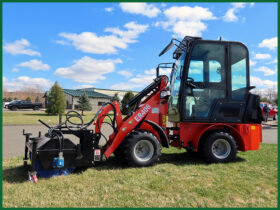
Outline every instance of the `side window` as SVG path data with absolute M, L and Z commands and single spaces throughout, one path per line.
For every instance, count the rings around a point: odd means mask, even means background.
M 222 72 L 223 74 L 221 67 L 221 63 L 215 60 L 210 60 L 209 63 L 209 82 L 213 82 L 218 83 L 222 81 Z
M 232 96 L 232 100 L 244 100 L 245 94 L 246 96 L 247 80 L 247 61 L 248 63 L 247 56 L 247 51 L 244 46 L 237 44 L 231 44 L 231 84 Z
M 203 61 L 195 60 L 191 60 L 190 63 L 189 68 L 189 72 L 188 76 L 194 79 L 194 81 L 199 82 L 203 82 Z

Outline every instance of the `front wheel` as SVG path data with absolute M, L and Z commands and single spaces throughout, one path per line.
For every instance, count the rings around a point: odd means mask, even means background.
M 15 107 L 14 105 L 11 109 L 12 111 L 16 111 L 17 109 L 16 105 Z
M 202 147 L 202 153 L 205 160 L 206 161 L 210 163 L 224 163 L 229 162 L 235 159 L 236 157 L 237 151 L 237 147 L 235 141 L 233 137 L 227 133 L 223 132 L 215 132 L 211 134 L 210 134 L 208 138 L 205 141 Z
M 123 147 L 124 157 L 125 163 L 126 161 L 128 165 L 141 167 L 143 166 L 147 166 L 154 165 L 158 160 L 161 153 L 161 147 L 159 142 L 155 135 L 154 135 L 150 132 L 143 130 L 138 130 L 131 132 L 125 140 Z
M 276 113 L 273 118 L 273 120 L 277 120 L 277 114 L 279 113 Z

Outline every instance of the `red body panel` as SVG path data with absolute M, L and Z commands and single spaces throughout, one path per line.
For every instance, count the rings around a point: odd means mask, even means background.
M 253 150 L 258 150 L 260 142 L 262 142 L 262 128 L 260 124 L 251 124 L 219 123 L 180 123 L 180 140 L 183 140 L 182 147 L 188 147 L 190 143 L 194 150 L 197 151 L 199 142 L 201 138 L 204 133 L 213 130 L 219 130 L 224 131 L 222 130 L 228 129 L 230 134 L 233 136 L 237 143 L 238 149 L 242 151 Z

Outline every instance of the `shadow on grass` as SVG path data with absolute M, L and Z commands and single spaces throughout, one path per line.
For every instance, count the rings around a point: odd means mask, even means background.
M 184 152 L 186 153 L 169 153 L 167 154 L 165 153 L 160 156 L 160 160 L 155 164 L 165 164 L 184 165 L 209 165 L 209 163 L 207 163 L 196 153 L 188 153 Z M 113 170 L 117 169 L 128 168 L 128 166 L 124 163 L 123 163 L 116 158 L 115 157 L 111 157 L 105 162 L 101 163 L 95 167 L 98 170 Z M 246 160 L 240 157 L 238 157 L 233 161 L 230 163 L 237 163 L 241 162 L 246 161 Z M 223 163 L 221 164 L 225 164 L 227 163 Z
M 160 156 L 160 160 L 156 163 L 159 164 L 164 164 L 185 165 L 208 165 L 198 154 L 194 153 L 169 153 L 167 154 L 165 153 Z M 21 166 L 13 168 L 5 169 L 2 171 L 3 177 L 3 181 L 6 181 L 10 183 L 22 183 L 27 181 L 28 179 L 28 166 L 26 167 Z M 126 164 L 121 162 L 121 161 L 114 157 L 110 157 L 106 162 L 102 162 L 98 163 L 94 167 L 95 169 L 100 171 L 103 170 L 116 170 L 130 168 Z M 238 157 L 233 161 L 230 163 L 237 163 L 241 162 L 246 161 L 245 159 Z M 89 168 L 77 168 L 74 173 L 77 174 L 81 173 Z M 227 163 L 222 163 L 225 164 Z
M 11 183 L 22 183 L 28 181 L 28 167 L 20 166 L 14 168 L 4 169 L 2 171 L 2 180 Z

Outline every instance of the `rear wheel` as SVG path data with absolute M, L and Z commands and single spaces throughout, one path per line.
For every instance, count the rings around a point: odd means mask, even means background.
M 208 138 L 205 141 L 202 147 L 202 154 L 205 160 L 206 161 L 210 163 L 223 163 L 231 161 L 236 158 L 237 148 L 235 141 L 233 137 L 227 133 L 223 132 L 215 132 L 211 134 L 210 134 Z
M 129 164 L 128 165 L 141 167 L 142 166 L 147 166 L 154 165 L 158 160 L 161 153 L 161 147 L 157 138 L 150 132 L 143 130 L 132 131 L 124 141 L 123 148 L 123 153 L 125 162 Z
M 40 107 L 36 106 L 34 108 L 35 112 L 37 110 L 39 110 L 39 108 Z

